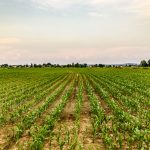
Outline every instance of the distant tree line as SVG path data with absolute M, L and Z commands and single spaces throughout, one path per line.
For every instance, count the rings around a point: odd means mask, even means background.
M 144 60 L 141 61 L 140 66 L 145 67 L 150 67 L 150 58 L 148 61 Z
M 116 67 L 116 68 L 120 67 L 118 68 L 123 67 L 150 67 L 150 58 L 148 61 L 144 60 L 141 61 L 139 65 L 138 64 L 134 64 L 130 63 L 124 64 L 108 65 L 102 64 L 97 64 L 87 65 L 86 63 L 80 64 L 82 63 L 74 63 L 62 65 L 58 64 L 47 63 L 39 64 L 35 64 L 31 63 L 29 66 L 29 64 L 21 65 L 14 65 L 4 64 L 0 65 L 1 68 L 49 68 L 47 67 L 52 68 L 81 68 L 92 67 L 96 67 L 101 68 L 106 67 L 110 68 L 108 67 Z
M 57 68 L 61 67 L 62 68 L 79 68 L 94 67 L 107 67 L 105 66 L 107 65 L 101 64 L 88 65 L 85 63 L 82 64 L 78 63 L 67 64 L 63 65 L 57 64 L 47 63 L 39 64 L 35 64 L 31 63 L 29 66 L 29 64 L 23 65 L 12 65 L 4 64 L 0 65 L 0 67 L 5 68 L 43 68 L 48 67 Z M 108 67 L 112 67 L 110 66 L 108 66 L 107 64 Z
M 0 65 L 1 68 L 41 68 L 50 67 L 54 68 L 59 67 L 65 68 L 68 67 L 83 68 L 87 67 L 87 64 L 86 63 L 82 64 L 78 63 L 66 64 L 67 65 L 54 64 L 50 63 L 36 64 L 31 63 L 29 66 L 29 64 L 23 65 L 14 65 L 4 64 Z
M 66 68 L 72 67 L 79 68 L 83 68 L 87 67 L 87 65 L 85 62 L 84 64 L 76 63 L 68 64 L 64 65 L 56 64 L 46 63 L 48 64 L 45 63 L 43 64 L 38 64 L 40 65 L 35 64 L 31 64 L 30 67 L 33 68 L 38 68 L 47 67 L 51 67 L 56 68 L 56 67 L 60 68 L 59 67 L 65 68 L 68 67 Z

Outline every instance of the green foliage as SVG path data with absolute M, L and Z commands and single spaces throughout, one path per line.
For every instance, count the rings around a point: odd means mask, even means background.
M 91 113 L 91 124 L 91 128 L 89 133 L 94 144 L 98 139 L 102 139 L 106 149 L 124 149 L 124 145 L 129 149 L 148 149 L 150 141 L 150 114 L 149 110 L 150 106 L 150 70 L 141 68 L 136 69 L 130 68 L 124 68 L 120 69 L 116 68 L 43 68 L 32 68 L 0 69 L 0 126 L 2 129 L 10 125 L 13 126 L 7 131 L 8 135 L 4 138 L 9 140 L 4 145 L 4 149 L 8 149 L 8 145 L 12 146 L 11 143 L 16 143 L 25 135 L 30 137 L 25 146 L 26 149 L 40 150 L 44 148 L 45 141 L 49 141 L 50 149 L 53 149 L 53 140 L 56 140 L 60 150 L 64 149 L 67 144 L 67 149 L 84 149 L 84 141 L 80 140 L 79 137 L 81 125 L 81 118 L 84 100 L 86 95 L 89 101 Z M 64 109 L 71 98 L 75 103 L 74 112 L 74 126 L 73 131 L 69 130 L 67 125 L 62 127 L 55 133 L 56 123 L 59 123 Z M 51 110 L 51 106 L 59 99 L 60 100 L 56 107 Z M 18 145 L 19 149 L 24 148 L 24 146 Z M 72 64 L 74 67 L 80 64 Z M 61 132 L 63 132 L 63 137 L 61 133 Z M 100 65 L 99 67 L 104 67 Z
M 146 61 L 144 60 L 142 60 L 140 64 L 142 67 L 147 67 L 148 65 Z

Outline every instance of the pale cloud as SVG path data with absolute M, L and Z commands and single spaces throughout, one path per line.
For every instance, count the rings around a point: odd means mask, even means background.
M 142 59 L 148 59 L 150 56 L 150 33 L 149 35 L 150 28 L 148 20 L 150 17 L 150 0 L 76 0 L 12 0 L 7 8 L 4 4 L 4 6 L 2 15 L 0 33 L 0 63 L 8 63 L 12 64 L 19 63 L 42 63 L 46 62 L 59 63 L 83 62 L 92 63 L 113 63 L 134 62 L 138 62 Z M 8 4 L 6 0 L 2 0 L 4 3 Z M 66 16 L 62 18 L 62 14 L 66 14 Z M 28 12 L 24 10 L 29 10 Z
M 89 12 L 88 15 L 92 17 L 102 17 L 107 16 L 103 14 L 98 12 Z
M 20 43 L 21 43 L 21 39 L 13 37 L 7 37 L 3 38 L 5 37 L 2 38 L 1 36 L 0 41 L 0 57 L 1 63 L 8 63 L 6 62 L 10 63 L 9 62 L 17 61 L 22 58 L 20 57 L 24 55 L 20 54 L 23 53 L 17 48 Z
M 66 0 L 31 0 L 31 2 L 33 2 L 38 8 L 47 9 L 59 10 L 63 10 L 70 7 L 71 6 L 75 4 L 77 4 L 80 2 L 77 0 L 78 1 Z
M 114 10 L 120 11 L 124 13 L 132 13 L 137 15 L 146 17 L 150 17 L 150 0 L 28 0 L 31 4 L 32 5 L 40 9 L 42 9 L 54 11 L 58 11 L 63 13 L 69 9 L 75 8 L 74 9 L 78 8 L 78 6 L 82 6 L 84 8 L 88 8 L 89 10 L 89 12 L 87 12 L 88 15 L 93 16 L 100 16 L 99 11 L 101 8 L 102 7 L 109 9 L 109 8 L 111 4 L 111 8 L 116 9 Z M 22 2 L 26 0 L 24 0 L 17 0 L 15 1 Z M 95 10 L 92 12 L 91 14 L 91 10 Z
M 0 58 L 0 63 L 11 63 L 16 61 L 17 62 L 23 58 L 23 52 L 22 52 L 18 49 L 14 47 L 10 46 L 1 46 L 0 44 L 0 55 L 1 53 Z
M 107 4 L 107 5 L 110 4 L 108 5 L 113 4 L 119 3 L 125 1 L 123 0 L 87 0 L 87 3 L 94 6 L 102 5 Z
M 148 17 L 149 19 L 150 15 L 150 0 L 131 0 L 133 1 L 129 0 L 91 0 L 90 2 L 91 6 L 92 6 L 98 9 L 99 8 L 101 7 L 99 6 L 104 6 L 106 8 L 111 5 L 112 9 L 114 6 L 114 9 L 119 10 L 121 12 L 126 13 L 130 13 L 134 14 L 138 16 L 144 17 Z
M 36 51 L 22 48 L 20 51 L 17 47 L 1 47 L 0 45 L 0 54 L 1 52 L 0 59 L 0 63 L 5 63 L 16 64 L 20 63 L 24 64 L 29 63 L 43 63 L 47 62 L 64 64 L 69 63 L 75 62 L 86 63 L 90 63 L 88 64 L 95 63 L 107 63 L 105 64 L 114 63 L 120 63 L 135 62 L 137 63 L 141 61 L 139 60 L 145 59 L 149 59 L 150 55 L 149 47 L 124 46 L 120 47 L 118 46 L 114 47 L 100 48 L 91 48 L 65 49 L 53 50 L 55 51 L 47 50 L 41 50 L 43 49 Z
M 132 4 L 127 7 L 127 11 L 132 12 L 130 13 L 134 13 L 143 17 L 150 17 L 150 0 L 142 0 L 144 1 L 140 0 L 135 0 L 137 1 L 134 1 L 131 3 Z
M 17 44 L 21 42 L 21 40 L 17 38 L 13 37 L 9 37 L 5 38 L 0 38 L 0 45 L 7 45 L 12 44 L 10 45 L 14 44 Z
M 83 0 L 85 1 L 81 0 L 29 0 L 34 3 L 42 6 L 47 8 L 50 7 L 48 8 L 53 8 L 60 9 L 69 7 L 73 5 L 77 5 L 76 6 L 78 5 L 87 6 L 96 6 L 104 4 L 110 4 L 117 3 L 121 1 L 125 1 L 123 0 Z

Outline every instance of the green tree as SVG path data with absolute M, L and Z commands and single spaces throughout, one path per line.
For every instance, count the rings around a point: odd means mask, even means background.
M 150 68 L 150 58 L 148 61 L 148 65 Z
M 147 67 L 148 65 L 146 61 L 144 60 L 142 60 L 140 64 L 142 67 Z
M 9 65 L 7 64 L 2 64 L 1 66 L 5 68 L 9 67 Z
M 80 65 L 81 64 L 77 63 L 76 62 L 75 67 L 79 68 L 77 67 L 80 67 Z
M 97 65 L 102 68 L 103 67 L 106 65 L 101 64 Z

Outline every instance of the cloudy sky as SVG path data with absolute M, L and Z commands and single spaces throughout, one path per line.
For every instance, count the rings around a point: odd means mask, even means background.
M 138 63 L 142 59 L 150 59 L 150 0 L 0 0 L 0 64 L 4 63 L 15 64 L 52 62 L 50 63 L 60 63 L 62 64 L 76 62 L 85 63 L 119 63 L 134 62 Z

